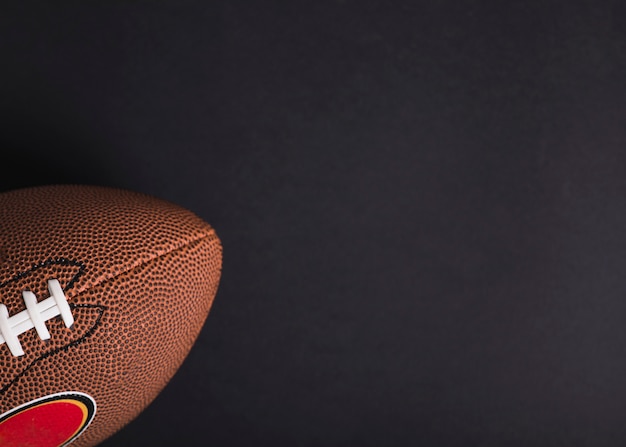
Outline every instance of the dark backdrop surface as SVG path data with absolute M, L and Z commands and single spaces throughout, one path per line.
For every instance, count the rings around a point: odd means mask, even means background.
M 105 446 L 543 446 L 623 446 L 626 442 L 626 179 L 626 8 L 622 2 L 487 2 L 429 1 L 399 2 L 340 0 L 312 2 L 272 2 L 232 1 L 3 3 L 0 15 L 0 109 L 0 189 L 47 183 L 86 183 L 125 187 L 167 199 L 191 209 L 215 227 L 224 245 L 224 274 L 215 304 L 197 344 L 171 383 L 141 416 L 108 441 Z

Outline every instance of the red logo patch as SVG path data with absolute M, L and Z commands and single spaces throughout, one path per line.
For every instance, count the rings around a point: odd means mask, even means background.
M 73 392 L 55 394 L 37 399 L 14 409 L 0 416 L 0 446 L 5 447 L 61 447 L 67 445 L 78 437 L 90 423 L 94 416 L 96 407 L 95 402 L 91 397 L 83 393 Z

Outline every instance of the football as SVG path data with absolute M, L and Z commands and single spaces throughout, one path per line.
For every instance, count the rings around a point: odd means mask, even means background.
M 196 340 L 207 318 L 220 281 L 222 261 L 222 245 L 213 228 L 190 210 L 164 200 L 133 191 L 90 185 L 51 185 L 19 189 L 0 194 L 0 445 L 4 447 L 56 447 L 70 444 L 74 447 L 95 446 L 125 426 L 152 402 L 180 367 Z

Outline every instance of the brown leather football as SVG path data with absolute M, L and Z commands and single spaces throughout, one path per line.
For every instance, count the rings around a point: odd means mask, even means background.
M 173 376 L 191 349 L 209 313 L 221 275 L 222 250 L 220 241 L 212 227 L 189 210 L 160 199 L 131 191 L 86 185 L 53 185 L 22 189 L 0 194 L 0 445 L 4 447 L 58 447 L 72 443 L 72 447 L 94 446 L 121 429 L 150 404 Z

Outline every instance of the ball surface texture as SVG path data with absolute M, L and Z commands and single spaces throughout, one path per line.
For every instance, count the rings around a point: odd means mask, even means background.
M 57 447 L 71 443 L 73 447 L 95 446 L 130 422 L 155 399 L 184 361 L 205 323 L 219 284 L 222 262 L 221 243 L 213 228 L 194 213 L 173 203 L 140 193 L 107 187 L 80 185 L 52 185 L 20 189 L 0 194 L 0 445 L 6 447 L 30 446 Z

